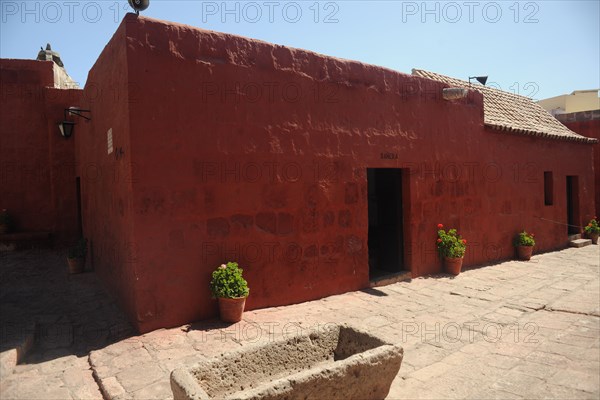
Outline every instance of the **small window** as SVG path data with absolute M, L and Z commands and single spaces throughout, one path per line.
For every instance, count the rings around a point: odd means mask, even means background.
M 554 205 L 553 204 L 553 173 L 550 171 L 545 171 L 544 174 L 544 202 L 546 206 Z

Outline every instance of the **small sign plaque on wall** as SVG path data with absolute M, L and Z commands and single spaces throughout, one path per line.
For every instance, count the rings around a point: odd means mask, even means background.
M 107 132 L 107 154 L 109 154 L 110 155 L 113 151 L 113 143 L 112 128 L 110 128 Z
M 379 154 L 381 159 L 390 160 L 397 160 L 398 158 L 398 153 L 387 152 L 383 152 Z

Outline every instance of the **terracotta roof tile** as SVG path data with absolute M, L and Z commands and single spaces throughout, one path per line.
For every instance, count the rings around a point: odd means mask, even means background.
M 494 129 L 517 134 L 542 137 L 552 139 L 575 141 L 587 143 L 598 143 L 596 139 L 585 137 L 570 130 L 539 105 L 530 99 L 526 97 L 480 85 L 471 85 L 466 81 L 423 70 L 413 69 L 411 74 L 421 77 L 441 82 L 453 87 L 462 87 L 482 92 L 484 100 L 484 123 Z

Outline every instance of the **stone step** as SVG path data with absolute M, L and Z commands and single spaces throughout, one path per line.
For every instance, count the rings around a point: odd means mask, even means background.
M 13 373 L 15 366 L 22 362 L 25 357 L 34 346 L 36 325 L 35 323 L 31 322 L 27 327 L 19 326 L 12 326 L 7 328 L 3 335 L 2 341 L 0 344 L 0 368 L 0 382 Z
M 370 288 L 385 286 L 399 282 L 406 281 L 411 281 L 411 271 L 403 271 L 399 273 L 392 273 L 375 278 L 370 281 Z
M 582 235 L 580 234 L 571 234 L 573 235 L 569 235 L 568 238 L 569 241 L 575 240 L 582 239 Z
M 39 232 L 35 232 L 18 232 L 14 233 L 0 234 L 0 251 L 5 252 L 23 249 L 44 248 L 48 248 L 52 246 L 52 233 L 44 231 Z
M 592 244 L 592 241 L 589 239 L 576 239 L 570 241 L 569 244 L 570 247 L 574 247 L 578 248 L 590 245 Z

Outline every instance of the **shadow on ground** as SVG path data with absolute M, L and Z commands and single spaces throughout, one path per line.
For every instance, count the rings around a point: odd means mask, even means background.
M 23 344 L 29 338 L 34 338 L 33 345 L 22 363 L 37 363 L 68 355 L 85 356 L 92 350 L 100 348 L 136 334 L 114 301 L 103 288 L 94 272 L 71 275 L 67 272 L 66 257 L 66 250 L 35 249 L 21 251 L 0 253 L 0 353 Z

